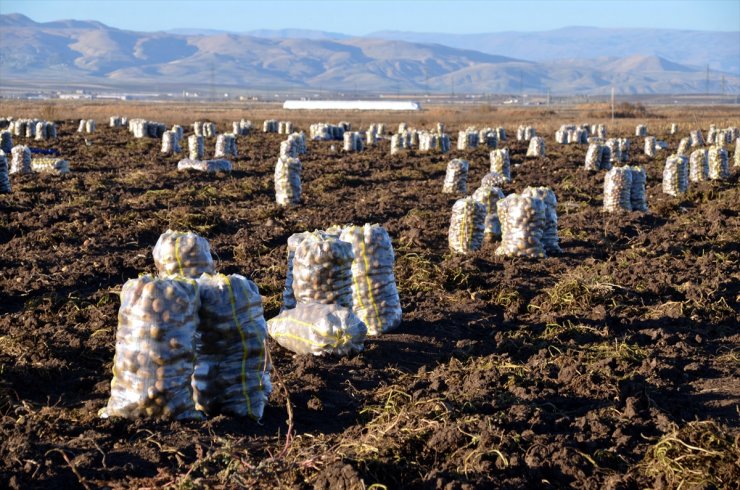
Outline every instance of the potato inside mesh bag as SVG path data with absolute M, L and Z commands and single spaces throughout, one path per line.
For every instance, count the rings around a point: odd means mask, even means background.
M 107 406 L 99 411 L 100 417 L 118 416 L 132 418 L 144 416 L 171 419 L 198 419 L 203 417 L 194 407 L 191 384 L 195 355 L 193 340 L 199 319 L 197 314 L 200 303 L 197 284 L 192 279 L 178 278 L 164 279 L 146 275 L 127 281 L 122 289 L 110 396 Z
M 303 232 L 299 233 L 295 233 L 288 238 L 287 245 L 287 265 L 286 280 L 283 295 L 283 305 L 282 309 L 290 309 L 295 307 L 296 301 L 293 289 L 293 265 L 295 253 L 298 246 L 309 233 L 310 232 Z
M 491 234 L 496 237 L 500 237 L 501 233 L 501 226 L 498 218 L 496 202 L 504 197 L 503 191 L 499 187 L 491 186 L 481 186 L 474 192 L 472 197 L 478 202 L 484 205 L 486 209 L 486 216 L 484 224 L 484 234 Z
M 269 335 L 281 346 L 297 354 L 312 354 L 318 356 L 326 354 L 345 355 L 363 350 L 367 331 L 365 324 L 348 308 L 335 304 L 324 304 L 316 303 L 304 304 L 298 303 L 294 309 L 284 311 L 267 322 Z
M 545 204 L 541 198 L 511 194 L 497 202 L 497 210 L 502 229 L 502 237 L 500 246 L 495 251 L 495 255 L 534 257 L 544 258 L 546 254 L 541 240 L 545 221 Z
M 260 419 L 272 388 L 270 377 L 271 366 L 265 351 L 267 330 L 259 290 L 253 282 L 240 275 L 203 274 L 198 280 L 201 304 L 199 312 L 200 320 L 195 339 L 195 352 L 196 356 L 192 384 L 195 407 L 208 415 L 223 413 Z
M 390 237 L 385 229 L 378 225 L 366 224 L 362 227 L 350 226 L 343 228 L 340 239 L 351 244 L 354 256 L 352 267 L 353 282 L 352 287 L 353 311 L 365 323 L 369 335 L 375 335 L 395 329 L 400 325 L 402 313 L 394 272 L 395 257 Z
M 214 273 L 214 266 L 209 244 L 207 240 L 192 232 L 183 232 L 168 230 L 159 237 L 153 251 L 153 257 L 160 276 L 177 275 L 192 278 L 197 278 L 204 273 Z
M 306 303 L 315 302 L 328 304 L 335 303 L 348 307 L 352 307 L 352 276 L 351 265 L 354 258 L 351 244 L 340 240 L 335 236 L 319 231 L 313 231 L 297 247 L 293 263 L 293 289 L 297 303 Z
M 554 253 L 561 252 L 557 229 L 558 220 L 557 213 L 557 200 L 553 191 L 548 187 L 526 187 L 521 195 L 541 198 L 545 205 L 545 217 L 541 240 L 543 246 L 548 253 Z
M 486 216 L 486 207 L 472 197 L 457 200 L 453 206 L 448 233 L 448 245 L 451 250 L 458 253 L 464 254 L 480 249 L 482 245 L 484 236 L 484 228 Z

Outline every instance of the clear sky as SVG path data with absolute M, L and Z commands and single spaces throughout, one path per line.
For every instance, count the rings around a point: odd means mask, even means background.
M 503 1 L 384 0 L 362 1 L 307 0 L 303 1 L 183 0 L 0 0 L 0 14 L 21 13 L 38 22 L 66 19 L 95 20 L 116 28 L 144 31 L 166 30 L 176 28 L 192 28 L 215 29 L 237 32 L 262 29 L 302 28 L 361 35 L 380 30 L 395 30 L 419 32 L 471 33 L 546 30 L 572 26 L 664 28 L 721 31 L 740 31 L 740 0 L 627 0 L 613 1 L 591 0 L 563 1 L 543 0 Z

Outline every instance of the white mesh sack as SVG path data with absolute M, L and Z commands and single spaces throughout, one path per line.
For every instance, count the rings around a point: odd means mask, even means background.
M 448 163 L 442 192 L 445 193 L 456 193 L 465 194 L 467 191 L 467 178 L 469 166 L 469 161 L 462 159 L 453 159 Z
M 293 265 L 295 253 L 298 246 L 309 233 L 310 232 L 303 232 L 299 233 L 295 233 L 288 238 L 287 245 L 287 265 L 286 280 L 283 295 L 283 305 L 281 310 L 290 309 L 295 307 L 296 301 L 293 289 Z
M 24 145 L 18 145 L 12 148 L 11 153 L 12 156 L 9 173 L 12 174 L 28 174 L 32 173 L 32 158 L 30 148 Z
M 543 258 L 547 255 L 541 241 L 545 218 L 545 205 L 541 198 L 511 194 L 497 202 L 497 210 L 502 230 L 502 237 L 500 246 L 496 249 L 495 254 L 511 257 L 524 257 Z
M 177 135 L 174 131 L 165 131 L 162 136 L 162 142 L 161 153 L 167 155 L 175 153 L 179 153 L 181 149 L 179 145 L 179 141 Z
M 217 135 L 214 158 L 222 158 L 228 156 L 237 157 L 236 138 L 234 134 L 227 133 Z
M 106 407 L 99 411 L 99 415 L 104 418 L 114 416 L 134 418 L 143 416 L 170 419 L 199 419 L 203 416 L 195 409 L 191 384 L 195 358 L 194 337 L 199 320 L 197 311 L 200 305 L 197 283 L 193 280 L 182 278 L 164 279 L 146 275 L 127 281 L 122 288 L 111 387 L 111 394 Z
M 680 156 L 683 156 L 688 157 L 689 155 L 690 142 L 690 138 L 686 137 L 680 140 L 677 151 L 676 153 Z
M 67 160 L 55 158 L 33 158 L 31 162 L 32 170 L 39 173 L 49 173 L 59 175 L 69 173 L 69 165 Z
M 705 143 L 701 130 L 693 130 L 690 132 L 691 146 L 692 147 L 705 146 Z
M 276 164 L 274 174 L 274 181 L 276 201 L 280 206 L 286 206 L 300 203 L 302 191 L 301 178 L 301 174 L 302 166 L 300 160 L 296 158 L 279 158 Z
M 542 245 L 547 253 L 558 253 L 562 251 L 559 245 L 558 231 L 557 228 L 558 221 L 557 212 L 557 199 L 555 193 L 548 187 L 526 187 L 520 195 L 540 198 L 545 205 L 544 218 L 541 240 Z
M 526 155 L 526 157 L 545 157 L 545 147 L 544 138 L 535 136 L 529 140 L 530 142 Z
M 208 173 L 228 173 L 232 171 L 232 163 L 228 160 L 223 159 L 203 160 L 195 160 L 188 158 L 179 160 L 177 170 L 182 171 L 194 170 L 196 171 Z
M 622 163 L 627 163 L 629 160 L 630 140 L 626 138 L 617 138 L 619 154 L 619 161 Z
M 699 182 L 706 181 L 708 178 L 709 169 L 708 160 L 708 151 L 705 149 L 697 149 L 692 152 L 689 159 L 689 178 L 691 182 Z
M 604 183 L 603 207 L 605 211 L 611 212 L 622 211 L 632 211 L 631 199 L 632 177 L 632 171 L 625 167 L 614 167 L 606 173 Z
M 645 137 L 644 142 L 644 152 L 646 156 L 653 158 L 656 156 L 656 138 L 652 136 L 648 137 Z
M 736 138 L 735 142 L 734 159 L 733 167 L 740 167 L 740 138 Z
M 486 187 L 503 187 L 507 180 L 504 176 L 497 172 L 491 171 L 485 175 L 481 180 L 481 186 Z
M 508 148 L 502 148 L 491 151 L 490 156 L 490 171 L 499 173 L 505 178 L 507 182 L 511 181 L 510 158 L 510 154 Z
M 192 135 L 188 137 L 189 160 L 201 160 L 204 155 L 204 139 L 202 135 Z
M 639 137 L 643 137 L 647 136 L 647 127 L 644 125 L 637 125 L 636 128 L 635 132 L 635 136 Z
M 214 274 L 214 266 L 209 243 L 206 239 L 194 233 L 168 230 L 160 236 L 153 250 L 154 262 L 160 276 L 165 277 L 176 275 L 196 279 L 204 273 Z
M 4 151 L 0 149 L 0 193 L 11 193 L 11 184 L 9 178 L 9 171 L 7 159 Z
M 259 420 L 262 416 L 269 395 L 272 390 L 270 375 L 271 366 L 266 351 L 267 328 L 263 313 L 262 300 L 257 286 L 251 281 L 240 275 L 204 274 L 197 280 L 201 304 L 199 312 L 200 321 L 195 338 L 195 362 L 192 383 L 195 408 L 210 416 L 221 413 L 248 417 Z
M 269 335 L 281 346 L 297 354 L 330 355 L 346 355 L 364 350 L 364 343 L 367 333 L 367 326 L 348 308 L 334 304 L 309 303 L 311 304 L 297 304 L 295 308 L 283 311 L 267 322 Z
M 376 335 L 396 329 L 401 323 L 402 311 L 394 273 L 395 257 L 390 237 L 384 228 L 376 224 L 362 226 L 347 226 L 341 231 L 340 240 L 351 243 L 354 256 L 351 268 L 352 272 L 352 311 L 366 324 L 368 335 Z
M 646 174 L 645 169 L 641 166 L 627 166 L 631 173 L 630 201 L 632 211 L 638 211 L 645 212 L 648 210 L 646 192 Z
M 662 189 L 664 193 L 673 196 L 677 196 L 686 192 L 688 188 L 688 160 L 683 156 L 673 155 L 667 158 L 663 173 Z
M 486 216 L 484 224 L 484 234 L 490 234 L 496 237 L 501 237 L 501 228 L 497 212 L 497 201 L 504 198 L 503 191 L 498 187 L 481 186 L 473 193 L 472 197 L 478 202 L 484 205 L 486 209 Z
M 726 149 L 715 146 L 708 149 L 708 178 L 711 180 L 725 180 L 729 178 L 729 171 L 728 154 Z
M 352 262 L 354 258 L 352 250 L 352 245 L 324 232 L 314 231 L 304 238 L 296 249 L 293 264 L 293 290 L 297 303 L 319 303 L 330 304 L 334 303 L 351 308 L 353 304 L 352 299 Z
M 472 197 L 467 197 L 456 201 L 452 208 L 450 224 L 448 232 L 448 244 L 450 249 L 456 253 L 465 254 L 480 249 L 483 243 L 486 215 L 486 207 Z
M 586 153 L 585 162 L 585 169 L 588 171 L 595 172 L 600 170 L 601 166 L 602 155 L 604 146 L 598 143 L 590 143 L 588 149 Z
M 8 130 L 0 131 L 0 150 L 6 153 L 6 155 L 11 153 L 13 146 L 12 133 Z

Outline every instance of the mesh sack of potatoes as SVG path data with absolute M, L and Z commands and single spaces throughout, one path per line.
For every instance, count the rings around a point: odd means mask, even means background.
M 631 173 L 630 200 L 632 210 L 637 211 L 646 212 L 648 209 L 647 205 L 646 186 L 646 170 L 641 166 L 627 166 Z
M 7 154 L 11 153 L 13 146 L 12 133 L 8 130 L 0 131 L 0 149 Z
M 557 253 L 561 252 L 558 235 L 557 199 L 555 193 L 548 187 L 526 187 L 520 195 L 525 196 L 536 197 L 542 200 L 545 206 L 544 215 L 544 220 L 542 232 L 541 241 L 543 247 L 547 253 Z
M 222 159 L 202 160 L 188 158 L 179 160 L 177 170 L 182 171 L 194 170 L 196 171 L 208 173 L 228 173 L 232 171 L 232 163 L 228 160 Z
M 491 151 L 490 156 L 490 171 L 499 173 L 501 175 L 505 178 L 507 182 L 511 180 L 511 173 L 510 154 L 508 148 L 502 148 Z
M 283 293 L 283 304 L 281 310 L 290 309 L 295 307 L 296 301 L 293 289 L 293 265 L 295 253 L 298 246 L 309 233 L 310 232 L 300 232 L 292 235 L 288 238 L 287 245 L 287 268 L 285 285 Z
M 191 384 L 195 358 L 194 338 L 199 320 L 198 313 L 200 302 L 197 285 L 194 280 L 182 278 L 157 278 L 144 274 L 141 278 L 128 280 L 122 287 L 111 388 L 111 394 L 106 407 L 100 410 L 99 415 L 104 418 L 115 416 L 130 418 L 143 417 L 170 419 L 202 419 L 202 414 L 195 409 Z
M 495 171 L 491 171 L 486 174 L 481 180 L 481 186 L 486 187 L 503 187 L 507 180 L 503 175 Z
M 614 166 L 619 164 L 621 160 L 621 156 L 619 140 L 618 138 L 608 138 L 604 144 L 608 150 L 608 152 L 606 149 L 602 155 L 602 169 L 610 169 Z M 608 164 L 604 161 L 608 156 Z
M 690 133 L 691 146 L 694 147 L 703 146 L 706 144 L 705 143 L 701 130 L 692 130 Z
M 588 171 L 594 172 L 601 169 L 601 163 L 603 150 L 604 146 L 598 143 L 590 143 L 588 149 L 586 153 L 585 162 L 585 169 Z
M 541 198 L 511 194 L 497 202 L 497 211 L 502 231 L 501 243 L 494 254 L 512 257 L 523 257 L 544 258 L 546 254 L 541 240 L 545 219 L 545 205 Z
M 400 134 L 393 134 L 391 138 L 390 149 L 391 156 L 392 155 L 394 155 L 398 153 L 402 150 L 402 138 Z
M 10 193 L 12 189 L 11 188 L 11 184 L 9 178 L 9 170 L 8 165 L 7 158 L 4 151 L 0 149 L 0 193 Z
M 528 157 L 545 157 L 545 147 L 544 138 L 535 136 L 529 140 L 530 142 L 526 155 Z
M 274 182 L 276 201 L 278 205 L 285 206 L 300 203 L 302 191 L 301 178 L 301 174 L 302 166 L 300 160 L 296 158 L 279 158 L 276 164 L 274 174 Z
M 293 264 L 293 289 L 297 303 L 319 303 L 330 304 L 334 303 L 351 308 L 352 304 L 352 272 L 351 268 L 354 257 L 351 244 L 340 240 L 336 236 L 320 231 L 314 231 L 306 236 L 296 248 Z
M 728 153 L 726 149 L 715 146 L 708 149 L 708 178 L 711 180 L 725 180 L 729 178 L 729 170 Z
M 189 160 L 199 160 L 203 158 L 204 154 L 204 137 L 201 135 L 192 135 L 188 137 Z
M 736 138 L 735 142 L 734 159 L 733 167 L 740 167 L 740 138 Z
M 632 207 L 631 200 L 632 174 L 631 170 L 625 167 L 614 167 L 606 173 L 604 183 L 603 207 L 605 211 L 611 212 L 622 211 L 631 211 Z
M 235 158 L 238 156 L 238 152 L 236 142 L 236 136 L 231 133 L 218 134 L 217 138 L 215 152 L 215 156 L 216 158 L 228 156 L 231 156 Z
M 458 193 L 465 194 L 467 191 L 467 180 L 469 165 L 469 161 L 462 159 L 453 159 L 448 163 L 442 191 L 444 193 Z
M 177 134 L 173 131 L 164 131 L 162 138 L 162 146 L 160 151 L 162 154 L 169 155 L 175 153 L 179 153 L 181 150 L 178 139 Z
M 394 273 L 395 256 L 390 237 L 384 228 L 376 224 L 362 226 L 344 226 L 339 239 L 351 244 L 354 257 L 351 268 L 352 272 L 352 289 L 353 311 L 366 326 L 368 335 L 376 335 L 396 329 L 401 323 L 402 311 Z
M 688 188 L 688 158 L 676 155 L 673 155 L 667 158 L 663 173 L 662 189 L 664 193 L 673 196 L 677 196 L 686 192 Z
M 204 273 L 213 274 L 214 266 L 209 243 L 206 239 L 194 233 L 168 230 L 159 237 L 153 251 L 153 256 L 156 267 L 161 277 L 165 277 L 173 275 L 178 275 L 189 278 L 198 278 Z
M 656 138 L 652 136 L 644 138 L 644 152 L 646 156 L 653 158 L 656 156 Z
M 709 169 L 708 160 L 708 150 L 704 149 L 698 149 L 691 152 L 689 159 L 689 178 L 691 182 L 699 182 L 706 181 L 708 178 Z
M 12 148 L 11 153 L 12 156 L 9 173 L 12 174 L 28 174 L 32 173 L 32 155 L 29 147 L 24 145 L 18 145 Z
M 32 169 L 34 172 L 55 174 L 59 175 L 69 173 L 69 165 L 67 160 L 55 158 L 33 158 L 31 162 Z
M 484 205 L 486 209 L 486 215 L 484 223 L 484 234 L 490 234 L 496 237 L 501 237 L 501 228 L 497 212 L 497 201 L 504 198 L 503 191 L 498 187 L 481 186 L 473 193 L 472 197 L 478 202 Z
M 270 377 L 271 366 L 266 351 L 267 328 L 263 313 L 262 300 L 257 286 L 251 281 L 240 275 L 204 274 L 197 280 L 201 304 L 199 312 L 200 321 L 195 338 L 195 362 L 192 380 L 193 397 L 196 409 L 209 416 L 222 413 L 260 419 L 272 388 Z
M 679 127 L 677 123 L 672 123 L 670 129 L 670 134 L 673 135 L 678 133 Z
M 621 163 L 625 163 L 629 162 L 630 139 L 625 138 L 617 138 L 619 154 L 619 160 Z
M 680 140 L 677 151 L 676 153 L 681 156 L 689 157 L 689 154 L 690 142 L 690 138 L 686 137 Z
M 635 131 L 635 136 L 639 137 L 643 137 L 647 136 L 647 126 L 643 125 L 637 125 Z
M 298 354 L 312 354 L 316 356 L 327 355 L 348 355 L 354 352 L 361 352 L 364 348 L 364 343 L 367 333 L 367 328 L 360 318 L 349 308 L 334 304 L 309 303 L 311 304 L 297 304 L 295 308 L 283 311 L 267 322 L 269 335 L 279 344 L 286 349 Z
M 449 230 L 448 231 L 448 244 L 450 249 L 456 253 L 465 254 L 480 249 L 483 243 L 486 217 L 486 207 L 472 197 L 467 197 L 456 201 L 452 208 Z

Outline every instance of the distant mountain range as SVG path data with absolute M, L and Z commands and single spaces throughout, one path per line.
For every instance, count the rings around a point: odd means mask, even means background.
M 138 32 L 115 29 L 98 22 L 71 20 L 37 23 L 20 14 L 0 15 L 0 87 L 12 85 L 88 84 L 103 87 L 157 87 L 200 90 L 211 85 L 244 90 L 301 90 L 428 93 L 492 93 L 507 94 L 536 93 L 605 95 L 613 88 L 620 94 L 704 93 L 707 89 L 707 65 L 711 68 L 709 91 L 740 92 L 740 32 L 731 33 L 670 30 L 573 28 L 531 33 L 518 32 L 464 35 L 423 33 L 379 32 L 361 37 L 318 31 L 291 29 L 235 33 L 198 29 L 180 29 L 164 32 Z

